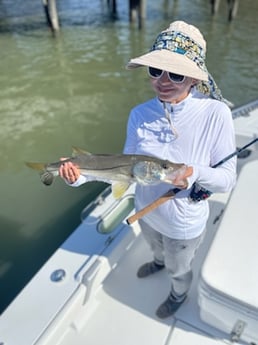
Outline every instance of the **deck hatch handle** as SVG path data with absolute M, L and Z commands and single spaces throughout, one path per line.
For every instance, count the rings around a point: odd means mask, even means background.
M 231 332 L 231 341 L 233 342 L 237 342 L 239 341 L 242 334 L 246 325 L 246 322 L 245 322 L 241 320 L 237 320 L 237 321 L 234 326 Z

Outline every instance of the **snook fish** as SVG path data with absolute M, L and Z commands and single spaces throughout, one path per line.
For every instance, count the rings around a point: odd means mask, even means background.
M 80 149 L 74 149 L 74 153 L 73 156 L 64 160 L 51 163 L 46 163 L 26 162 L 27 166 L 35 170 L 39 171 L 41 180 L 46 185 L 51 185 L 55 177 L 59 175 L 59 167 L 66 162 L 71 162 L 79 168 L 82 174 L 94 177 L 98 180 L 110 181 L 112 185 L 112 191 L 115 198 L 120 198 L 132 182 L 136 182 L 145 185 L 153 185 L 163 182 L 171 184 L 173 179 L 177 176 L 185 172 L 186 165 L 175 163 L 149 156 L 142 155 L 120 154 L 92 154 Z

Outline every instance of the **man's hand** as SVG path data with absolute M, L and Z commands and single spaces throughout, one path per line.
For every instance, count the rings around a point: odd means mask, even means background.
M 80 169 L 72 163 L 70 162 L 65 162 L 65 163 L 61 165 L 59 169 L 59 173 L 60 177 L 67 181 L 70 184 L 72 184 L 76 182 L 80 175 Z M 61 158 L 61 160 L 65 160 L 65 158 Z
M 189 166 L 187 166 L 183 174 L 178 174 L 172 181 L 173 185 L 181 189 L 187 189 L 188 186 L 187 177 L 190 177 L 193 173 L 193 167 Z

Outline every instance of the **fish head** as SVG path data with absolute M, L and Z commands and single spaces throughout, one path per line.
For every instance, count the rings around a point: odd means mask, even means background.
M 133 175 L 137 182 L 144 185 L 155 184 L 162 182 L 164 182 L 172 184 L 172 181 L 175 177 L 185 165 L 183 164 L 178 164 L 167 161 L 158 161 L 152 160 L 154 161 L 141 161 L 136 163 L 133 168 Z

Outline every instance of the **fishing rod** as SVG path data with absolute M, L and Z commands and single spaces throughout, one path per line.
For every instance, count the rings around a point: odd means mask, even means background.
M 170 199 L 173 199 L 176 195 L 176 194 L 182 190 L 179 188 L 173 188 L 164 194 L 153 202 L 127 219 L 127 224 L 131 224 L 159 206 Z M 198 202 L 206 199 L 211 196 L 212 192 L 202 187 L 196 182 L 192 185 L 192 190 L 190 194 L 189 199 L 193 202 Z M 215 168 L 221 165 L 230 159 L 239 154 L 253 144 L 258 141 L 258 137 L 242 147 L 236 150 L 232 153 L 227 156 L 211 167 Z
M 213 193 L 208 190 L 202 187 L 197 183 L 195 182 L 193 185 L 192 190 L 189 197 L 191 201 L 196 202 L 207 199 L 207 198 Z M 258 141 L 258 138 L 253 139 L 253 140 L 242 147 L 236 150 L 232 153 L 230 154 L 214 165 L 213 164 L 212 168 L 215 168 L 221 165 L 235 156 L 239 154 L 253 144 Z

